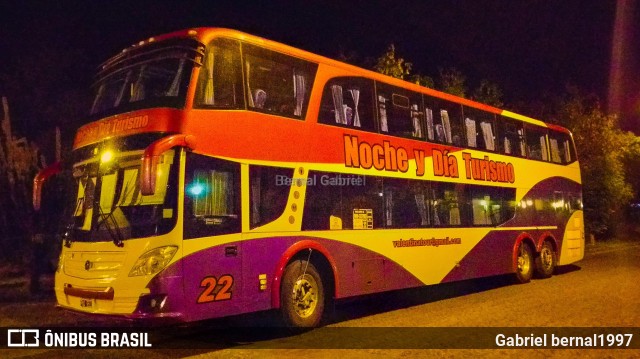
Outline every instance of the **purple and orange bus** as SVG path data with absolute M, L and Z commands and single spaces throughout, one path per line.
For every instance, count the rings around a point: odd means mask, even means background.
M 98 68 L 88 123 L 77 131 L 71 158 L 66 166 L 75 183 L 55 283 L 58 306 L 80 312 L 123 316 L 128 318 L 190 321 L 279 308 L 287 326 L 317 327 L 330 300 L 393 290 L 512 273 L 521 282 L 552 275 L 556 266 L 572 263 L 584 257 L 584 238 L 580 172 L 571 133 L 566 129 L 500 109 L 419 86 L 233 30 L 202 27 L 148 39 L 122 51 Z M 38 203 L 41 184 L 52 171 L 48 170 L 35 178 L 34 201 Z

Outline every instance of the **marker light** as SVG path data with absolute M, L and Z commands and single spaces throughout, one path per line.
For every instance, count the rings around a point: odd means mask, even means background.
M 107 163 L 113 160 L 114 155 L 112 151 L 108 150 L 104 152 L 103 152 L 101 156 L 101 163 Z

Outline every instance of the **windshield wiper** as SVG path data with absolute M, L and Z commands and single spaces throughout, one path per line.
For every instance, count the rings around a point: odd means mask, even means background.
M 101 221 L 96 224 L 96 231 L 99 229 L 100 225 L 104 224 L 107 231 L 112 239 L 113 243 L 118 247 L 123 247 L 124 245 L 123 237 L 122 232 L 117 222 L 117 221 L 113 215 L 114 211 L 112 210 L 110 213 L 106 214 L 103 213 L 101 206 L 98 206 L 99 214 L 100 212 Z M 113 228 L 109 223 L 110 220 L 113 224 Z

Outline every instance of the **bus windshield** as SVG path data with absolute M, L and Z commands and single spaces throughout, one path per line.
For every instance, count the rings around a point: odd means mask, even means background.
M 78 162 L 73 166 L 73 176 L 75 183 L 75 203 L 72 207 L 71 218 L 64 237 L 68 241 L 111 241 L 120 246 L 127 239 L 161 235 L 169 232 L 175 224 L 177 188 L 175 184 L 177 176 L 177 151 L 171 150 L 164 153 L 158 167 L 157 190 L 153 195 L 145 196 L 140 193 L 139 181 L 142 150 L 136 150 L 117 153 L 108 149 L 103 149 L 87 160 Z
M 114 114 L 143 108 L 158 107 L 180 108 L 184 106 L 188 83 L 194 63 L 200 61 L 201 46 L 196 40 L 181 39 L 146 45 L 123 52 L 110 60 L 101 67 L 94 85 L 94 98 L 90 111 L 90 115 L 108 116 Z

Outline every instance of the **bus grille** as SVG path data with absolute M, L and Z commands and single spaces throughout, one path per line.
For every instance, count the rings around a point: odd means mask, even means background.
M 64 255 L 64 273 L 70 276 L 83 279 L 98 279 L 115 278 L 119 273 L 123 265 L 125 257 L 125 253 L 119 252 L 71 252 Z

